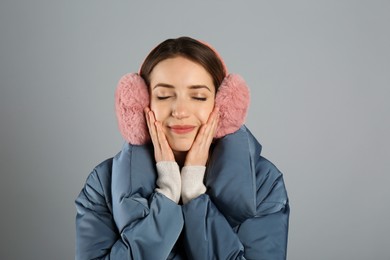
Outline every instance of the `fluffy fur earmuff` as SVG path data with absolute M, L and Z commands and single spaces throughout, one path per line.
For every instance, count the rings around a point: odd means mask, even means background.
M 147 128 L 146 121 L 144 114 L 144 108 L 149 106 L 150 100 L 148 89 L 143 79 L 136 73 L 131 73 L 123 76 L 120 80 L 117 87 L 115 95 L 115 102 L 116 114 L 120 131 L 125 140 L 131 144 L 140 145 L 147 143 L 150 139 L 149 132 Z M 219 138 L 237 131 L 245 121 L 250 99 L 249 94 L 249 90 L 243 79 L 238 74 L 230 74 L 225 77 L 216 95 L 215 106 L 219 107 L 219 112 L 220 116 L 218 128 L 215 137 Z
M 249 90 L 245 82 L 242 77 L 237 74 L 228 74 L 224 79 L 218 89 L 216 96 L 215 102 L 215 106 L 219 108 L 219 122 L 217 130 L 215 137 L 220 138 L 228 134 L 230 134 L 236 131 L 244 124 L 248 109 L 250 100 Z
M 119 81 L 115 94 L 115 106 L 119 129 L 124 139 L 131 144 L 138 145 L 147 143 L 150 139 L 150 137 L 144 114 L 144 108 L 149 107 L 150 100 L 147 86 L 142 78 L 136 73 L 130 73 L 123 76 Z

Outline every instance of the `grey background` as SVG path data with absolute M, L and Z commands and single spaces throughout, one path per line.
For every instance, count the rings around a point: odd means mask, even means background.
M 81 189 L 87 176 L 96 164 L 118 153 L 123 142 L 118 130 L 114 110 L 114 92 L 118 79 L 127 72 L 135 72 L 151 48 L 166 38 L 187 35 L 208 41 L 220 52 L 231 72 L 242 74 L 250 87 L 252 99 L 247 124 L 263 145 L 263 154 L 283 171 L 291 203 L 291 213 L 288 256 L 289 260 L 314 259 L 390 259 L 390 202 L 389 114 L 390 74 L 390 1 L 384 1 L 177 1 L 156 1 L 152 3 L 137 1 L 50 1 L 4 1 L 0 3 L 0 152 L 1 177 L 0 190 L 1 216 L 0 226 L 1 242 L 0 259 L 74 259 L 75 213 L 74 200 Z

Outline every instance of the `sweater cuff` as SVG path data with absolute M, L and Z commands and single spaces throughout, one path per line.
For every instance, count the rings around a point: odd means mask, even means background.
M 183 204 L 184 204 L 206 192 L 206 188 L 203 182 L 206 167 L 204 166 L 185 166 L 182 168 L 181 175 L 181 182 L 182 186 L 181 191 Z
M 156 165 L 158 176 L 156 183 L 157 186 L 156 191 L 164 195 L 173 201 L 177 203 L 179 202 L 181 189 L 181 183 L 180 172 L 179 167 L 177 163 L 173 161 L 160 161 Z

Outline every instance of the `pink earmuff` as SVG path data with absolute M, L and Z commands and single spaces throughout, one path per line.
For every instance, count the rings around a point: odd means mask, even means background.
M 115 94 L 115 106 L 119 129 L 124 139 L 131 144 L 138 145 L 147 143 L 150 139 L 149 133 L 144 115 L 144 108 L 149 107 L 150 100 L 147 87 L 143 79 L 136 73 L 131 73 L 123 76 L 122 77 L 119 82 Z

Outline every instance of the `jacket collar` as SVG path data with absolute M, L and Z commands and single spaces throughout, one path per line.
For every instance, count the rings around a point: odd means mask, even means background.
M 211 156 L 209 164 L 206 171 L 206 176 L 205 183 L 208 189 L 208 193 L 214 203 L 227 219 L 233 227 L 247 219 L 256 215 L 256 172 L 255 167 L 257 159 L 261 152 L 261 146 L 246 127 L 242 126 L 239 130 L 232 134 L 226 136 L 218 141 Z
M 246 127 L 242 126 L 239 130 L 218 140 L 215 145 L 206 169 L 205 182 L 207 189 L 207 193 L 213 202 L 221 212 L 233 227 L 248 218 L 256 215 L 256 178 L 255 165 L 261 151 L 261 146 Z M 156 179 L 156 171 L 152 144 L 138 145 L 133 145 L 125 143 L 121 152 L 114 157 L 112 178 L 113 202 L 120 201 L 124 197 L 128 197 L 135 194 L 143 197 L 147 197 L 154 191 Z

